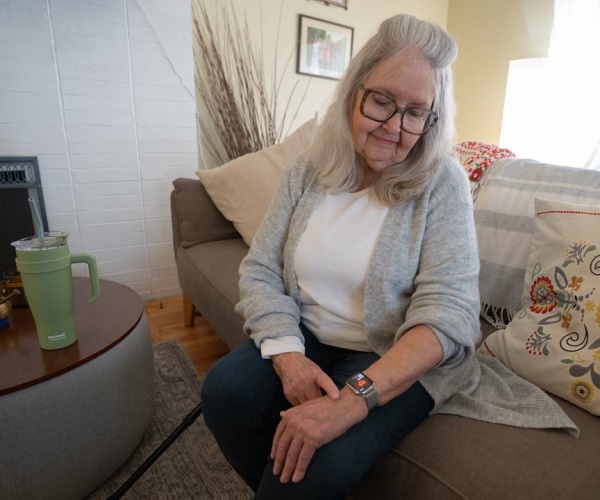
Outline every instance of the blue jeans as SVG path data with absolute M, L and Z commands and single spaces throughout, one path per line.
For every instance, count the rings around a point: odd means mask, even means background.
M 372 410 L 367 418 L 350 429 L 343 435 L 318 449 L 312 459 L 303 480 L 299 482 L 282 484 L 272 471 L 273 462 L 269 457 L 272 442 L 281 412 L 291 406 L 284 396 L 281 382 L 270 361 L 263 359 L 252 341 L 248 341 L 215 363 L 204 381 L 201 395 L 204 419 L 229 463 L 256 493 L 255 499 L 273 500 L 278 499 L 329 499 L 343 498 L 368 470 L 378 462 L 385 452 L 396 444 L 427 417 L 434 403 L 419 382 L 404 393 L 385 405 Z M 378 359 L 378 355 L 328 346 L 318 342 L 307 329 L 303 328 L 305 339 L 306 356 L 322 368 L 341 389 L 347 378 L 371 365 Z

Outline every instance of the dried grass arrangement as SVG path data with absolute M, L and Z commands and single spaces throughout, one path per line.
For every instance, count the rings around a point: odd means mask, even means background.
M 298 82 L 294 86 L 286 102 L 282 118 L 276 119 L 280 84 L 274 75 L 269 82 L 265 76 L 261 47 L 253 46 L 247 21 L 241 24 L 232 4 L 227 7 L 219 0 L 216 6 L 215 20 L 211 19 L 204 0 L 194 0 L 192 4 L 194 23 L 193 29 L 197 47 L 195 73 L 196 90 L 203 116 L 208 116 L 210 123 L 201 123 L 199 128 L 201 132 L 200 141 L 203 148 L 216 164 L 222 164 L 245 154 L 258 151 L 281 141 L 291 101 Z M 301 104 L 302 99 L 296 109 L 296 114 Z

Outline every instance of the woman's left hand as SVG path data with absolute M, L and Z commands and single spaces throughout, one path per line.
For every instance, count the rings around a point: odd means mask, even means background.
M 271 458 L 275 461 L 273 471 L 275 475 L 281 474 L 280 480 L 283 484 L 289 481 L 298 482 L 303 479 L 311 459 L 318 448 L 331 441 L 343 434 L 351 427 L 365 418 L 369 414 L 364 400 L 344 389 L 339 400 L 333 400 L 329 397 L 325 396 L 309 400 L 282 413 L 282 419 L 277 428 L 271 451 Z

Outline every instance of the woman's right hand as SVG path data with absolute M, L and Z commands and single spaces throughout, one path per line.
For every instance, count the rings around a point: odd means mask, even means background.
M 274 369 L 282 382 L 284 394 L 287 400 L 294 406 L 301 404 L 309 400 L 321 397 L 323 391 L 330 397 L 335 400 L 339 399 L 340 395 L 338 388 L 330 377 L 317 365 L 303 354 L 296 352 L 289 352 L 271 356 Z

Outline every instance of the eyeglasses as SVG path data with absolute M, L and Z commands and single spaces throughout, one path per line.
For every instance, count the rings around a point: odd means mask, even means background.
M 437 122 L 439 117 L 438 113 L 430 110 L 414 107 L 403 108 L 398 106 L 394 100 L 385 95 L 370 89 L 365 89 L 361 84 L 360 88 L 363 93 L 363 97 L 360 106 L 360 111 L 362 115 L 377 122 L 384 123 L 391 119 L 398 112 L 400 116 L 400 125 L 401 129 L 410 134 L 417 135 L 423 135 L 432 129 Z

